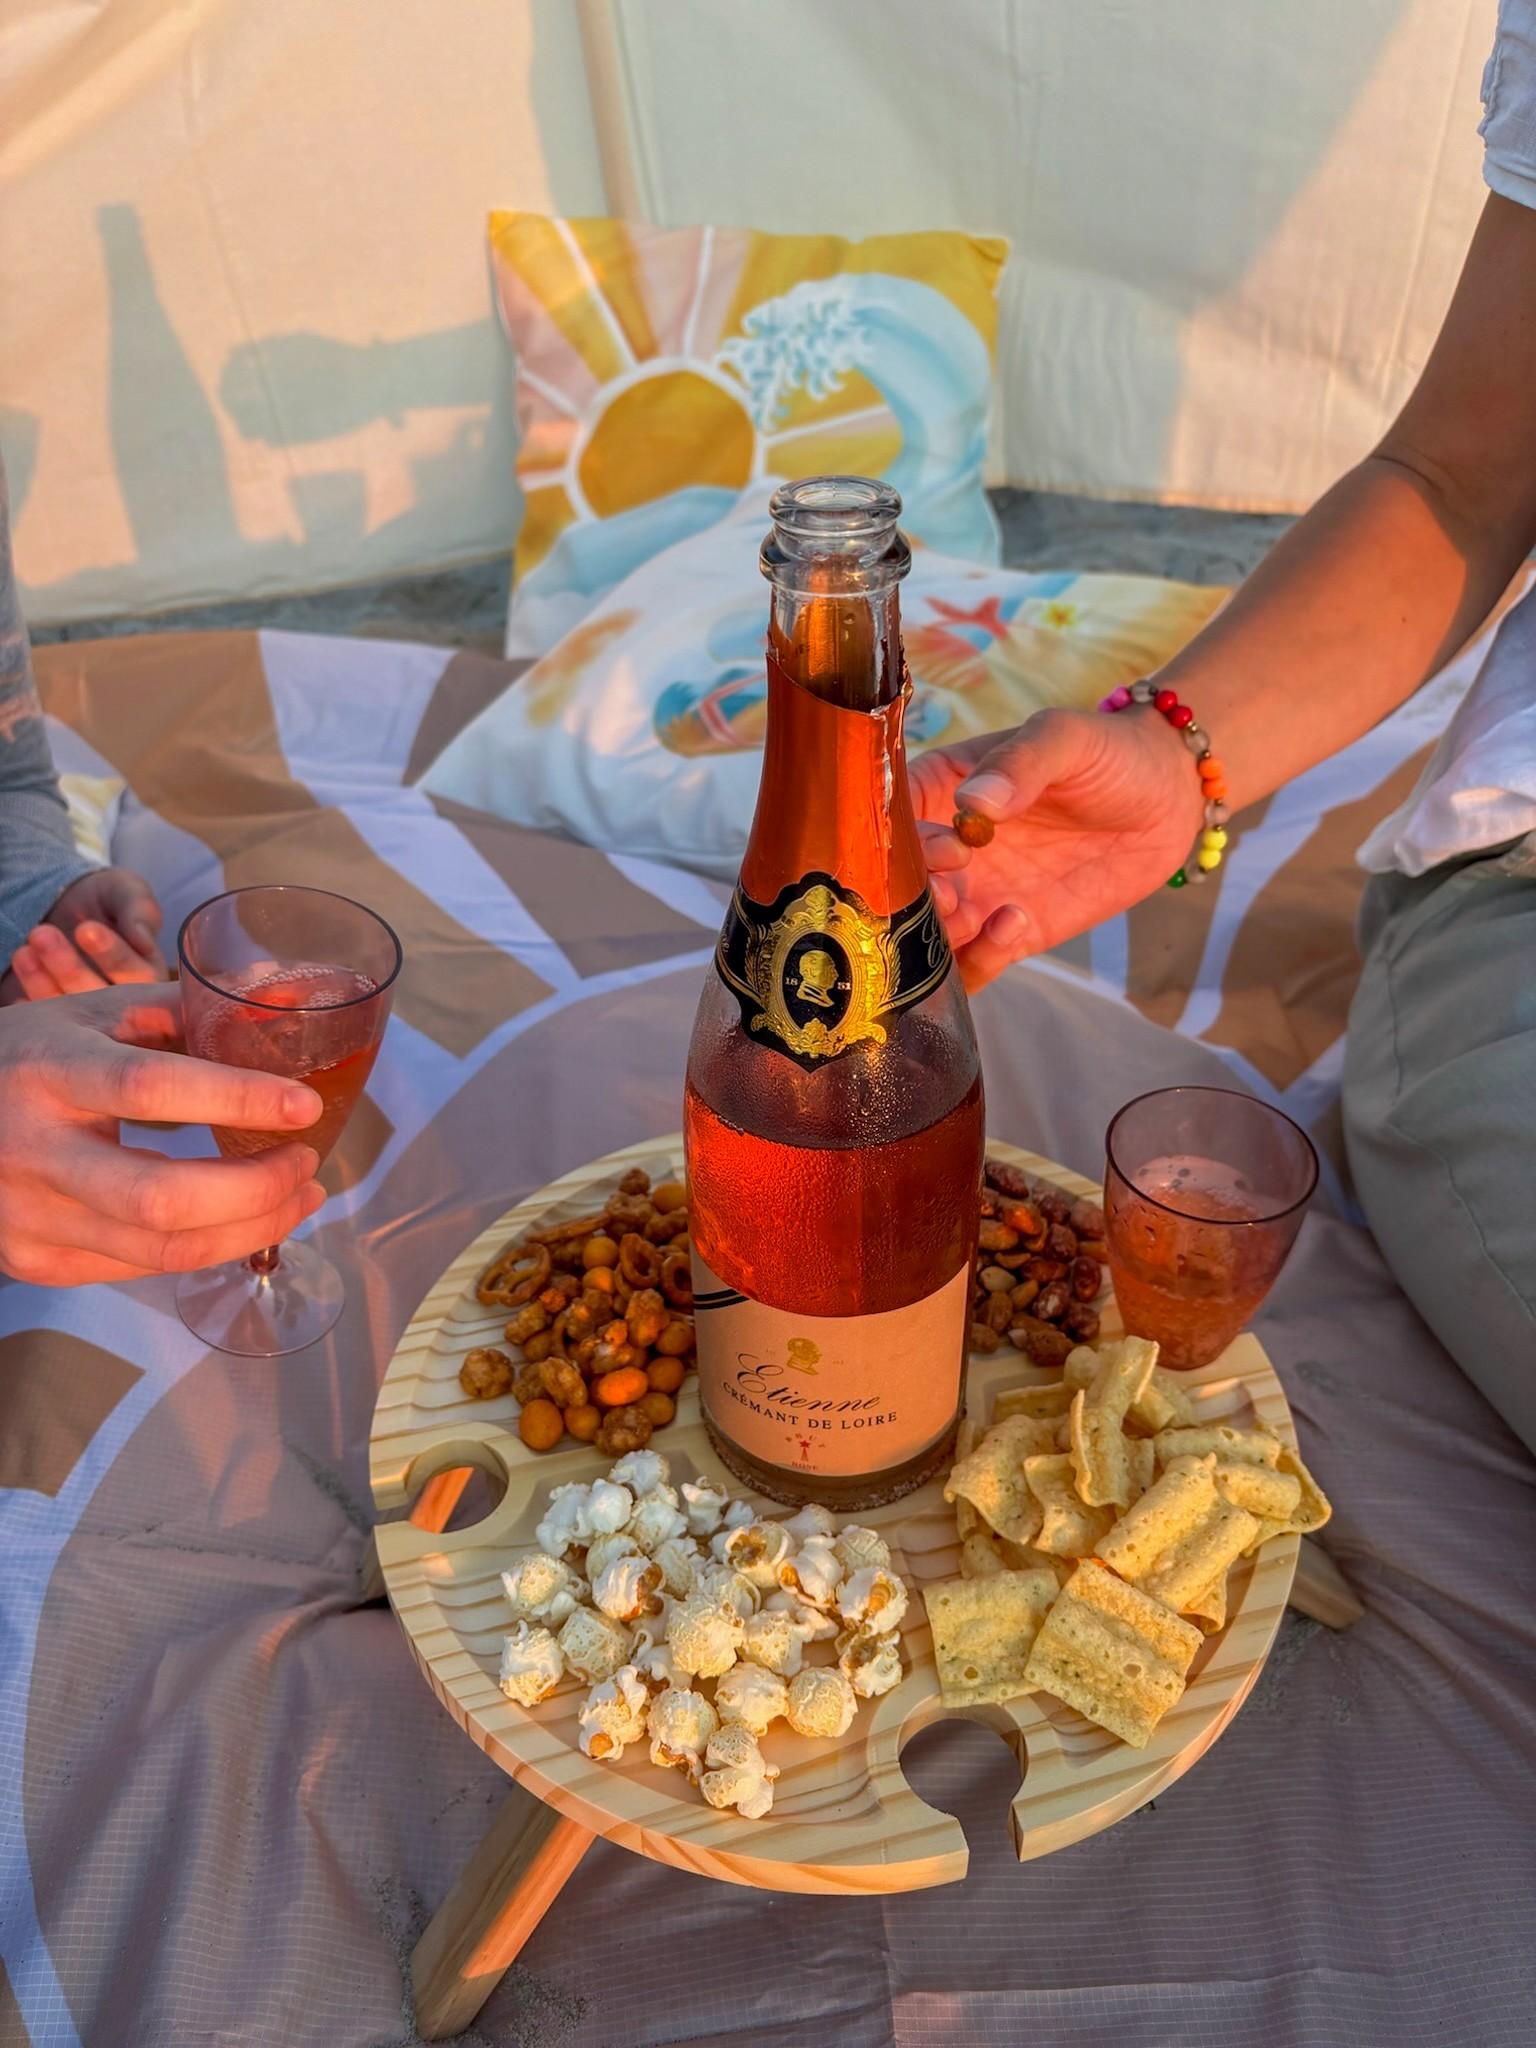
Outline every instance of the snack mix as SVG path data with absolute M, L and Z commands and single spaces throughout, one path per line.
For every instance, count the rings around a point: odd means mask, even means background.
M 519 1436 L 533 1451 L 546 1452 L 570 1439 L 594 1443 L 610 1458 L 640 1449 L 675 1416 L 677 1395 L 694 1357 L 694 1335 L 686 1189 L 680 1181 L 657 1182 L 637 1167 L 624 1174 L 608 1203 L 596 1213 L 543 1226 L 506 1248 L 483 1274 L 476 1291 L 480 1304 L 505 1310 L 504 1345 L 472 1349 L 459 1371 L 460 1386 L 472 1400 L 514 1395 L 520 1407 Z
M 1060 1380 L 1000 1391 L 986 1433 L 964 1421 L 944 1493 L 955 1509 L 961 1576 L 923 1587 L 943 1701 L 953 1708 L 1006 1700 L 1038 1689 L 1075 1708 L 1134 1748 L 1145 1747 L 1163 1716 L 1183 1696 L 1190 1664 L 1203 1639 L 1225 1625 L 1229 1572 L 1275 1535 L 1310 1533 L 1328 1521 L 1330 1506 L 1295 1452 L 1264 1427 L 1200 1424 L 1179 1379 L 1156 1368 L 1157 1345 L 1133 1336 L 1099 1348 L 1075 1347 L 1064 1358 Z
M 756 1819 L 770 1812 L 779 1771 L 759 1746 L 781 1725 L 803 1736 L 826 1739 L 846 1734 L 862 1702 L 893 1690 L 905 1672 L 900 1629 L 909 1593 L 880 1534 L 857 1524 L 840 1529 L 828 1510 L 808 1507 L 784 1522 L 760 1519 L 751 1505 L 704 1481 L 671 1485 L 668 1460 L 646 1446 L 620 1457 L 603 1479 L 554 1487 L 536 1529 L 537 1548 L 520 1555 L 501 1576 L 515 1628 L 504 1640 L 500 1689 L 519 1706 L 535 1707 L 573 1678 L 588 1689 L 577 1714 L 580 1747 L 589 1757 L 619 1763 L 631 1752 L 683 1773 L 710 1805 Z M 807 1646 L 826 1641 L 825 1662 L 806 1660 Z

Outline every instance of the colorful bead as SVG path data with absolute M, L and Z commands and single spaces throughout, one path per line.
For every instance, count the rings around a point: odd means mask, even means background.
M 1202 845 L 1196 856 L 1197 866 L 1208 873 L 1220 865 L 1223 856 L 1220 850 Z
M 1209 781 L 1224 779 L 1224 765 L 1213 755 L 1207 755 L 1198 760 L 1197 767 L 1201 779 Z
M 1204 785 L 1205 794 L 1208 800 L 1218 802 L 1224 802 L 1228 794 L 1227 786 L 1224 781 L 1212 781 Z
M 1131 692 L 1132 700 L 1138 704 L 1146 704 L 1153 701 L 1154 693 L 1154 687 L 1148 679 L 1143 678 L 1131 684 Z
M 1215 827 L 1225 825 L 1228 820 L 1229 812 L 1228 806 L 1224 802 L 1214 801 L 1207 804 L 1207 814 L 1208 822 Z
M 1185 869 L 1182 867 L 1169 878 L 1167 886 L 1171 888 L 1176 889 L 1184 887 L 1188 878 Z
M 1182 730 L 1192 724 L 1194 715 L 1190 707 L 1182 704 L 1176 704 L 1174 708 L 1166 714 L 1169 722 L 1175 729 Z
M 1178 706 L 1178 699 L 1176 694 L 1173 690 L 1165 688 L 1158 691 L 1153 699 L 1154 707 L 1161 713 L 1168 714 Z
M 1098 707 L 1100 711 L 1111 713 L 1124 709 L 1133 701 L 1128 687 L 1120 686 L 1104 697 Z
M 1228 836 L 1225 831 L 1217 828 L 1207 828 L 1201 834 L 1201 847 L 1220 852 L 1226 848 Z
M 1130 705 L 1153 705 L 1176 731 L 1180 731 L 1195 761 L 1200 780 L 1204 822 L 1192 859 L 1168 878 L 1167 886 L 1176 889 L 1204 883 L 1221 864 L 1226 846 L 1227 792 L 1224 767 L 1209 747 L 1191 708 L 1180 703 L 1174 690 L 1156 688 L 1149 678 L 1139 678 L 1129 686 L 1118 686 L 1099 701 L 1099 711 L 1114 714 Z
M 1183 736 L 1187 747 L 1198 756 L 1206 749 L 1206 737 L 1198 724 L 1192 722 L 1183 729 Z

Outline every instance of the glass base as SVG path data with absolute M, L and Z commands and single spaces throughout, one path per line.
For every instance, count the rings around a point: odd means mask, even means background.
M 317 1343 L 335 1325 L 346 1299 L 339 1271 L 308 1244 L 291 1241 L 284 1243 L 274 1270 L 259 1273 L 248 1260 L 231 1262 L 184 1276 L 177 1289 L 176 1306 L 187 1329 L 212 1348 L 247 1357 L 281 1357 Z

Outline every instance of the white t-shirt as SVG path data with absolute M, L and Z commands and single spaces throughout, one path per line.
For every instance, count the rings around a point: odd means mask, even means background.
M 1505 617 L 1482 670 L 1435 749 L 1408 801 L 1372 833 L 1358 856 L 1367 869 L 1417 875 L 1452 857 L 1475 853 L 1536 831 L 1536 593 L 1534 589 Z M 1494 193 L 1536 209 L 1536 0 L 1500 0 L 1497 35 L 1482 83 L 1485 180 Z

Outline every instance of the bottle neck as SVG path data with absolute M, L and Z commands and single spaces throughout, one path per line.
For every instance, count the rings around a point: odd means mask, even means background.
M 741 875 L 743 890 L 753 900 L 771 904 L 783 889 L 811 873 L 822 873 L 861 898 L 876 916 L 890 916 L 917 900 L 927 885 L 907 778 L 903 733 L 907 688 L 895 585 L 859 595 L 774 589 L 768 646 L 768 709 L 761 788 Z

